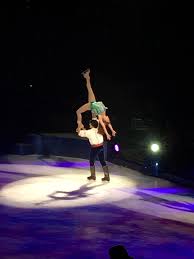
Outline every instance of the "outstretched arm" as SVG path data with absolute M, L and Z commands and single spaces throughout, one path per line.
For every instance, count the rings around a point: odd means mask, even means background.
M 90 132 L 89 134 L 90 130 L 87 130 L 83 129 L 78 131 L 77 132 L 80 137 L 82 137 L 89 138 Z
M 108 125 L 108 126 L 110 129 L 113 137 L 114 136 L 116 135 L 116 132 L 113 128 L 110 122 Z
M 102 116 L 100 115 L 98 115 L 99 122 L 101 125 L 105 133 L 108 140 L 111 140 L 111 136 L 108 134 L 106 127 L 102 119 Z

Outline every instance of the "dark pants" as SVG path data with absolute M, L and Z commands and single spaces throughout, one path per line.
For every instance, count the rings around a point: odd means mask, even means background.
M 103 146 L 99 146 L 101 147 L 91 147 L 90 156 L 90 166 L 94 166 L 94 162 L 95 162 L 97 155 L 98 157 L 100 162 L 102 166 L 102 167 L 106 166 L 106 164 L 104 156 L 104 150 Z

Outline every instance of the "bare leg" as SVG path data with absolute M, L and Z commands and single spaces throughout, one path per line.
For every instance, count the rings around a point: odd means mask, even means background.
M 87 71 L 83 73 L 83 75 L 86 80 L 86 85 L 88 93 L 88 103 L 90 103 L 96 101 L 96 99 L 91 85 L 90 78 L 90 69 L 87 70 Z
M 93 91 L 91 86 L 90 77 L 90 69 L 89 69 L 84 72 L 83 73 L 84 78 L 86 79 L 86 85 L 88 92 L 88 103 L 87 103 L 82 106 L 76 111 L 77 117 L 77 122 L 78 126 L 76 130 L 76 132 L 77 132 L 85 127 L 84 126 L 82 123 L 82 113 L 86 112 L 87 111 L 91 110 L 90 108 L 91 102 L 97 101 L 96 100 L 96 99 Z M 92 118 L 96 118 L 96 115 L 94 114 L 92 114 Z
M 77 116 L 77 120 L 78 128 L 76 130 L 78 133 L 78 130 L 85 128 L 84 127 L 82 123 L 82 113 L 86 112 L 86 111 L 90 110 L 90 103 L 87 103 L 85 104 L 79 108 L 76 112 Z

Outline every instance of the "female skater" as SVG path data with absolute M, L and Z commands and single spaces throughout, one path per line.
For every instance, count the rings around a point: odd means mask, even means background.
M 77 117 L 77 122 L 78 126 L 76 130 L 76 132 L 78 132 L 82 129 L 84 129 L 84 127 L 82 123 L 82 113 L 87 112 L 85 111 L 91 110 L 92 114 L 92 118 L 98 118 L 99 122 L 102 127 L 107 138 L 109 141 L 111 138 L 106 128 L 107 125 L 111 131 L 113 137 L 114 136 L 116 135 L 116 131 L 114 130 L 112 126 L 109 118 L 106 114 L 106 109 L 107 109 L 101 101 L 97 102 L 93 91 L 91 86 L 90 77 L 90 69 L 88 69 L 82 73 L 84 77 L 86 80 L 86 85 L 88 93 L 88 103 L 87 103 L 82 106 L 76 111 Z

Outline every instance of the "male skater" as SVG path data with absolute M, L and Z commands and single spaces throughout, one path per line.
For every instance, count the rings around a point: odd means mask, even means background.
M 94 119 L 90 121 L 90 129 L 88 130 L 82 129 L 84 130 L 80 130 L 77 132 L 80 137 L 84 137 L 88 138 L 89 141 L 91 146 L 90 157 L 90 168 L 91 176 L 87 177 L 88 180 L 96 180 L 95 167 L 95 163 L 94 165 L 97 155 L 102 166 L 104 174 L 104 176 L 102 179 L 102 181 L 110 181 L 108 165 L 107 167 L 104 157 L 103 139 L 103 135 L 99 134 L 98 131 L 99 122 L 96 120 Z
M 98 117 L 99 122 L 103 129 L 104 133 L 106 136 L 107 140 L 111 140 L 111 137 L 107 130 L 106 125 L 111 130 L 112 136 L 116 136 L 116 132 L 113 128 L 111 124 L 109 116 L 107 116 L 106 111 L 107 107 L 105 107 L 103 103 L 100 101 L 97 102 L 96 99 L 94 92 L 91 85 L 90 76 L 90 69 L 88 69 L 82 73 L 83 76 L 86 80 L 86 85 L 88 93 L 88 102 L 80 107 L 76 112 L 77 116 L 77 122 L 78 126 L 76 131 L 78 132 L 81 129 L 83 129 L 82 118 L 82 113 L 86 112 L 87 111 L 91 111 L 92 115 L 92 118 L 94 118 Z

